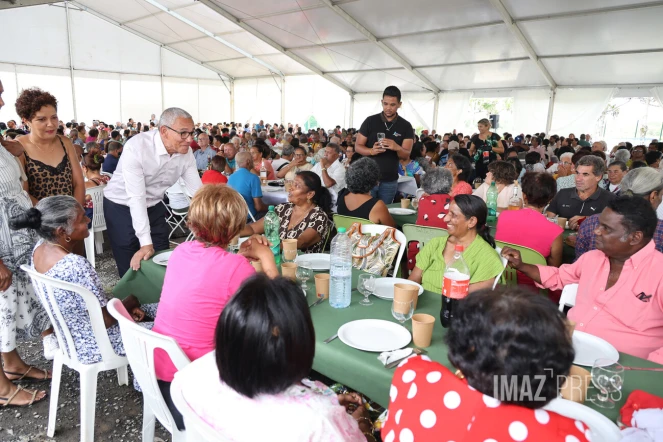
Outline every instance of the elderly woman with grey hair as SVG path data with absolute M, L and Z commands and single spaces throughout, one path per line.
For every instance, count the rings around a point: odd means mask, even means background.
M 663 253 L 663 221 L 661 218 L 663 206 L 661 203 L 663 196 L 663 176 L 658 170 L 647 167 L 634 169 L 628 172 L 623 178 L 620 184 L 621 192 L 621 196 L 631 196 L 637 198 L 643 198 L 647 200 L 657 212 L 658 221 L 653 239 L 657 250 Z M 595 249 L 595 231 L 599 226 L 599 213 L 588 218 L 580 225 L 575 243 L 576 261 L 585 253 Z
M 116 320 L 107 312 L 106 305 L 110 296 L 105 293 L 100 278 L 88 260 L 72 252 L 74 243 L 82 241 L 89 235 L 88 224 L 90 220 L 86 217 L 82 206 L 72 196 L 53 196 L 42 199 L 34 208 L 30 208 L 10 219 L 10 228 L 15 229 L 31 229 L 41 238 L 34 248 L 32 255 L 32 268 L 39 273 L 64 282 L 80 285 L 92 292 L 99 301 L 105 326 L 114 351 L 121 356 L 125 354 L 119 328 Z M 92 327 L 85 302 L 79 294 L 63 289 L 54 289 L 54 299 L 66 324 L 57 324 L 56 333 L 65 325 L 71 332 L 75 348 L 65 348 L 70 358 L 74 358 L 74 351 L 80 363 L 89 364 L 100 362 L 102 358 Z M 148 304 L 141 307 L 135 296 L 131 295 L 122 301 L 136 322 L 154 318 L 158 304 Z
M 628 164 L 631 157 L 630 153 L 627 149 L 623 148 L 625 149 L 619 149 L 615 152 L 614 157 L 610 163 L 611 164 L 614 162 L 623 162 L 624 164 Z
M 340 191 L 337 198 L 337 214 L 345 216 L 366 219 L 376 224 L 384 225 L 392 227 L 396 227 L 396 223 L 391 216 L 385 203 L 377 198 L 373 198 L 370 194 L 371 190 L 377 185 L 380 177 L 380 172 L 379 167 L 373 159 L 366 157 L 352 162 L 348 168 L 345 176 L 346 184 L 346 188 Z
M 436 168 L 428 170 L 422 179 L 422 187 L 424 193 L 419 200 L 418 216 L 416 224 L 431 227 L 447 229 L 447 224 L 444 219 L 449 210 L 450 205 L 452 198 L 450 194 L 454 179 L 452 173 L 448 170 L 444 168 Z

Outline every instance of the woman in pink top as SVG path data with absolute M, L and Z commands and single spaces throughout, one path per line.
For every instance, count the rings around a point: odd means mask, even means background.
M 563 229 L 558 225 L 549 221 L 543 213 L 544 209 L 554 196 L 556 192 L 556 184 L 553 176 L 545 172 L 531 172 L 525 174 L 522 179 L 522 187 L 524 203 L 523 209 L 514 211 L 505 210 L 500 213 L 497 224 L 495 238 L 496 240 L 527 247 L 539 252 L 546 258 L 548 265 L 556 267 L 560 266 L 562 262 L 563 238 Z M 518 284 L 534 286 L 533 280 L 518 272 Z
M 244 228 L 248 212 L 242 196 L 228 186 L 218 185 L 205 185 L 197 192 L 191 202 L 188 214 L 188 224 L 195 237 L 194 241 L 184 242 L 174 250 L 169 260 L 158 310 L 152 330 L 175 339 L 187 356 L 193 361 L 214 349 L 214 335 L 217 322 L 222 310 L 244 281 L 256 273 L 249 260 L 260 260 L 264 272 L 271 278 L 279 275 L 270 248 L 254 238 L 244 242 L 239 254 L 232 254 L 225 250 L 229 243 Z M 155 351 L 155 371 L 167 402 L 171 383 L 176 369 L 164 351 Z
M 467 181 L 470 177 L 472 170 L 470 160 L 464 156 L 459 154 L 455 154 L 450 156 L 445 166 L 443 166 L 452 173 L 453 178 L 453 182 L 450 195 L 452 197 L 463 194 L 472 195 L 472 186 Z

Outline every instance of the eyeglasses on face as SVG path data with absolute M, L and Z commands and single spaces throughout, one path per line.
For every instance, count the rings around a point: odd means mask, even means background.
M 184 140 L 190 137 L 194 138 L 195 130 L 194 132 L 184 131 L 179 131 L 172 128 L 166 125 L 165 127 L 166 127 L 174 132 L 178 133 L 180 136 L 182 140 Z

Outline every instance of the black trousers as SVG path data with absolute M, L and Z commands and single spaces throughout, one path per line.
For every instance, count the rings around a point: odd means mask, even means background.
M 170 390 L 171 382 L 161 381 L 163 380 L 157 380 L 158 385 L 164 400 L 176 424 L 178 430 L 182 431 L 186 429 L 185 428 L 182 414 L 178 410 L 172 400 L 172 395 L 171 397 Z
M 107 231 L 120 278 L 129 270 L 132 257 L 140 248 L 140 244 L 133 227 L 130 210 L 128 206 L 115 203 L 104 197 L 103 209 L 107 227 Z M 151 237 L 155 251 L 167 250 L 169 246 L 169 227 L 166 221 L 166 208 L 162 203 L 147 209 L 150 227 Z

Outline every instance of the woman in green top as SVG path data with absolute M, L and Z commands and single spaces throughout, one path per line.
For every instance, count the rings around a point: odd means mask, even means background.
M 448 227 L 449 236 L 435 238 L 426 243 L 422 250 L 416 255 L 416 266 L 408 279 L 423 284 L 423 289 L 442 294 L 442 280 L 446 268 L 446 264 L 452 261 L 456 243 L 464 246 L 463 257 L 470 269 L 470 293 L 485 288 L 491 288 L 495 278 L 504 270 L 501 260 L 495 249 L 495 242 L 486 224 L 487 214 L 487 207 L 482 199 L 473 195 L 457 195 L 450 205 L 449 211 L 444 219 Z

